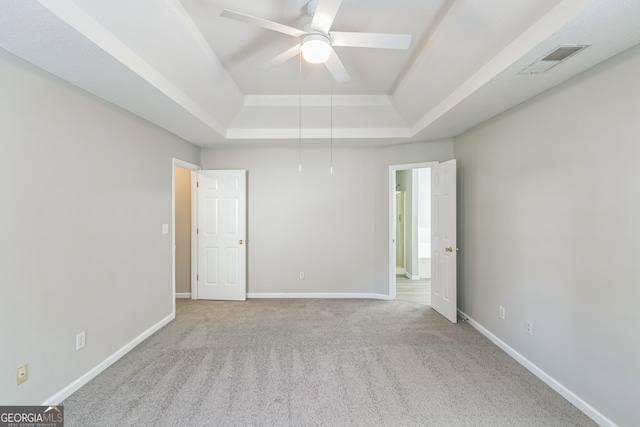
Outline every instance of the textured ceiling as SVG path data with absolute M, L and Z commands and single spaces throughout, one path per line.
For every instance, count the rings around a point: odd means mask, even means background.
M 634 0 L 493 0 L 481 2 L 474 0 L 396 0 L 392 6 L 386 0 L 343 0 L 331 30 L 354 31 L 409 34 L 413 37 L 408 51 L 335 47 L 352 80 L 337 85 L 322 65 L 300 64 L 297 57 L 264 72 L 259 65 L 298 43 L 299 39 L 219 16 L 224 7 L 302 29 L 310 22 L 306 0 L 143 0 L 133 1 L 117 0 L 0 0 L 0 46 L 57 76 L 201 146 L 257 144 L 294 144 L 300 135 L 310 144 L 319 144 L 332 136 L 338 145 L 372 146 L 452 137 L 640 42 L 640 1 Z M 584 43 L 588 48 L 542 75 L 525 75 L 518 72 L 559 45 Z

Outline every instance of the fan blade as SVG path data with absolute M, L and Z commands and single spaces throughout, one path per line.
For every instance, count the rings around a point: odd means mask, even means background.
M 380 48 L 393 49 L 408 49 L 412 36 L 410 35 L 393 34 L 371 33 L 345 32 L 331 32 L 331 42 L 333 46 L 352 47 Z
M 258 26 L 267 29 L 300 38 L 304 36 L 307 33 L 292 27 L 271 21 L 237 12 L 226 9 L 221 12 L 221 16 Z
M 342 1 L 343 0 L 319 0 L 318 4 L 311 23 L 311 28 L 324 34 L 328 34 Z
M 264 71 L 268 71 L 275 66 L 280 64 L 300 54 L 301 47 L 300 43 L 282 53 L 269 61 L 260 66 L 259 68 Z
M 331 54 L 328 59 L 325 63 L 325 65 L 336 81 L 336 82 L 341 83 L 350 80 L 350 77 L 346 69 L 340 60 L 333 47 L 331 50 Z

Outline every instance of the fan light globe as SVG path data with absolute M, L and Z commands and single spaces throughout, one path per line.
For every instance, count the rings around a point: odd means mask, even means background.
M 311 34 L 304 37 L 301 49 L 303 58 L 310 63 L 324 63 L 329 57 L 331 53 L 330 43 L 326 36 L 319 34 Z

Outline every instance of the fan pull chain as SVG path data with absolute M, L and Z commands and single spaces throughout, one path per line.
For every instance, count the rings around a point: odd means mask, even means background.
M 333 78 L 334 77 L 330 76 L 330 173 L 333 174 Z
M 301 136 L 302 132 L 302 53 L 300 50 L 299 57 L 299 172 L 303 171 L 302 170 L 302 140 Z

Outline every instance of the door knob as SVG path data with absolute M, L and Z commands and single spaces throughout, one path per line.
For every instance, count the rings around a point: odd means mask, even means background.
M 241 245 L 245 242 L 242 240 L 243 239 L 239 240 L 239 244 Z
M 453 252 L 453 248 L 452 247 L 448 247 L 444 249 L 446 250 L 444 251 L 449 252 Z

